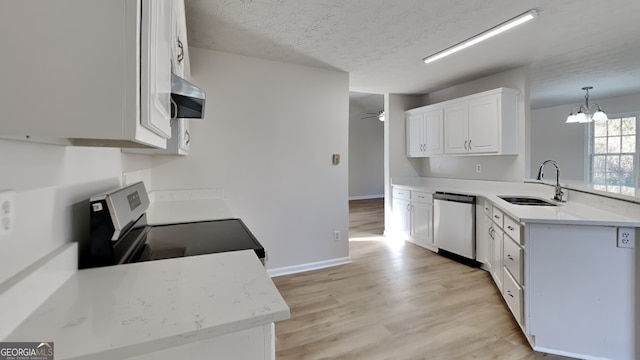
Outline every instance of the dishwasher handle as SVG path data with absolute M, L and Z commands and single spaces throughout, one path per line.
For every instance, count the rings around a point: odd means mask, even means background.
M 433 196 L 434 201 L 435 200 L 448 201 L 464 203 L 468 203 L 475 204 L 475 196 L 468 195 L 464 194 L 460 194 L 441 192 L 436 192 Z

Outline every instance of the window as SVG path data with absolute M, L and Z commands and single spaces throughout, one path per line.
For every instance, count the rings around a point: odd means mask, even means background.
M 593 122 L 591 129 L 591 175 L 591 181 L 596 189 L 630 195 L 634 195 L 634 190 L 638 185 L 638 168 L 637 119 L 636 115 L 612 118 L 605 122 Z

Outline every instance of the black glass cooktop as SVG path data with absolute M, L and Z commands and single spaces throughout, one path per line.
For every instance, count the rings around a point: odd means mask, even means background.
M 155 260 L 171 258 L 243 250 L 254 250 L 259 258 L 265 259 L 265 252 L 263 247 L 240 219 L 225 219 L 219 220 L 149 226 L 146 236 L 145 247 L 145 257 L 139 260 Z

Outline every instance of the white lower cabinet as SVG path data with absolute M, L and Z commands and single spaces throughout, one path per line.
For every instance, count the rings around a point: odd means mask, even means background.
M 506 234 L 503 238 L 503 259 L 504 267 L 509 271 L 516 282 L 523 285 L 523 273 L 522 269 L 523 255 L 523 249 L 512 239 Z
M 503 296 L 508 306 L 515 318 L 518 323 L 523 327 L 523 318 L 522 314 L 523 308 L 523 289 L 509 272 L 505 270 L 504 275 L 503 292 Z
M 405 236 L 406 240 L 410 241 L 418 245 L 434 251 L 433 244 L 433 195 L 427 192 L 408 190 L 394 188 L 392 202 L 395 230 Z
M 521 234 L 523 226 L 492 204 L 487 201 L 484 205 L 485 219 L 490 248 L 489 261 L 489 270 L 494 281 L 519 325 L 524 329 L 524 318 L 523 313 L 524 305 L 524 266 L 524 249 L 518 244 L 525 239 Z M 517 243 L 512 237 L 518 239 Z
M 410 231 L 410 201 L 405 199 L 399 198 L 393 198 L 392 205 L 394 222 L 394 232 L 409 235 Z
M 428 193 L 412 191 L 412 198 L 410 206 L 410 240 L 411 240 L 418 245 L 425 247 L 434 244 L 433 237 L 433 198 L 432 194 Z
M 503 288 L 503 258 L 502 254 L 503 246 L 503 231 L 498 227 L 494 223 L 492 228 L 491 235 L 491 274 L 497 286 L 502 294 Z
M 491 262 L 491 242 L 490 231 L 492 223 L 491 218 L 486 214 L 491 212 L 491 202 L 481 197 L 477 197 L 476 208 L 476 260 L 483 265 L 486 270 L 490 270 Z M 480 211 L 481 208 L 484 211 Z

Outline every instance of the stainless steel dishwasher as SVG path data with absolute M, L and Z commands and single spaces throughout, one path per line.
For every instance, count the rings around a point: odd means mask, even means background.
M 436 192 L 433 197 L 434 201 L 434 236 L 435 244 L 438 248 L 464 257 L 470 259 L 475 259 L 475 197 L 468 195 L 440 192 Z

